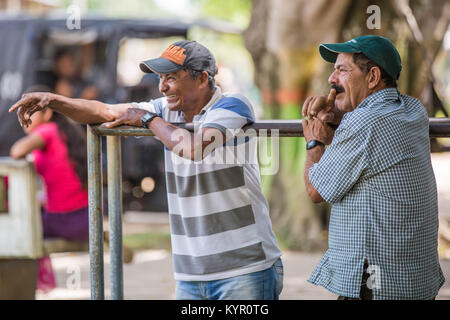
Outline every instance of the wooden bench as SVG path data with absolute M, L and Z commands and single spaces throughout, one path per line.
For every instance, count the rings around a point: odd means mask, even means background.
M 8 184 L 7 193 L 4 185 L 0 189 L 1 195 L 0 204 L 4 207 L 0 215 L 0 299 L 34 299 L 35 295 L 37 276 L 37 262 L 40 257 L 53 253 L 66 252 L 89 252 L 89 242 L 70 241 L 63 239 L 43 239 L 40 204 L 37 197 L 38 181 L 33 164 L 26 160 L 14 160 L 8 157 L 0 157 L 0 177 L 8 176 Z M 8 207 L 5 211 L 5 203 L 8 203 Z M 0 181 L 3 185 L 3 178 Z
M 48 255 L 52 253 L 73 252 L 89 252 L 89 242 L 70 241 L 63 239 L 56 238 L 54 239 L 45 239 L 43 242 L 43 254 Z

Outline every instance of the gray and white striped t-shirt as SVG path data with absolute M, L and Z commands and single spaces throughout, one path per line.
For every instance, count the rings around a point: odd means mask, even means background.
M 253 110 L 248 100 L 242 95 L 225 95 L 217 88 L 210 102 L 192 120 L 198 128 L 210 127 L 219 129 L 223 134 L 234 135 L 222 147 L 218 147 L 201 161 L 193 161 L 182 158 L 165 148 L 165 158 L 166 178 L 170 220 L 174 271 L 176 280 L 193 281 L 205 281 L 221 279 L 264 270 L 270 267 L 281 255 L 270 221 L 268 204 L 261 191 L 259 165 L 255 159 L 256 137 L 238 137 L 234 131 L 240 129 L 245 125 L 254 121 Z M 147 103 L 133 103 L 134 107 L 142 108 L 157 113 L 168 122 L 186 122 L 182 112 L 169 110 L 166 106 L 166 98 L 161 98 Z

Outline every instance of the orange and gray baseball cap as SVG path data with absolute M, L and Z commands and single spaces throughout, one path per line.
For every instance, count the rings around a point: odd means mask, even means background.
M 324 60 L 335 64 L 338 53 L 362 53 L 374 62 L 391 76 L 394 80 L 398 80 L 402 68 L 401 59 L 397 50 L 389 39 L 380 36 L 372 35 L 366 35 L 357 37 L 344 43 L 328 44 L 320 44 L 319 49 L 320 54 Z
M 195 41 L 179 41 L 170 45 L 158 58 L 147 60 L 141 63 L 140 64 L 140 69 L 146 73 L 158 73 L 163 74 L 175 72 L 187 68 L 198 71 L 207 71 L 210 76 L 214 77 L 218 71 L 214 57 L 210 51 L 206 47 Z

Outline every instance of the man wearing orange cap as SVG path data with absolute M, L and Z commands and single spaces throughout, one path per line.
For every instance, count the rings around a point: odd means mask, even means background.
M 143 62 L 140 66 L 142 71 L 158 73 L 160 79 L 159 88 L 164 97 L 148 102 L 111 105 L 97 101 L 68 98 L 48 93 L 33 93 L 24 95 L 9 111 L 18 110 L 19 121 L 25 126 L 30 124 L 30 117 L 34 112 L 49 107 L 81 123 L 105 123 L 106 128 L 124 124 L 148 127 L 165 146 L 165 163 L 174 271 L 177 282 L 175 295 L 177 299 L 278 299 L 283 284 L 283 266 L 280 258 L 281 253 L 271 226 L 268 204 L 261 191 L 259 167 L 257 162 L 232 157 L 242 145 L 251 147 L 255 137 L 242 139 L 237 136 L 238 131 L 245 125 L 254 121 L 254 114 L 250 102 L 241 94 L 225 94 L 213 83 L 217 70 L 214 57 L 208 49 L 195 41 L 180 41 L 171 45 L 160 57 Z M 173 124 L 193 122 L 196 130 L 192 133 Z M 220 162 L 224 157 L 230 161 Z

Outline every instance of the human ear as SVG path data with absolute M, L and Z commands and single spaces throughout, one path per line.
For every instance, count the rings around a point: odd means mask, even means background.
M 199 78 L 200 80 L 200 85 L 202 88 L 207 86 L 208 84 L 208 80 L 209 76 L 208 72 L 204 71 L 203 70 Z
M 373 89 L 378 86 L 379 83 L 381 79 L 381 71 L 379 67 L 372 67 L 369 71 L 367 77 L 368 75 L 368 85 L 369 89 Z

